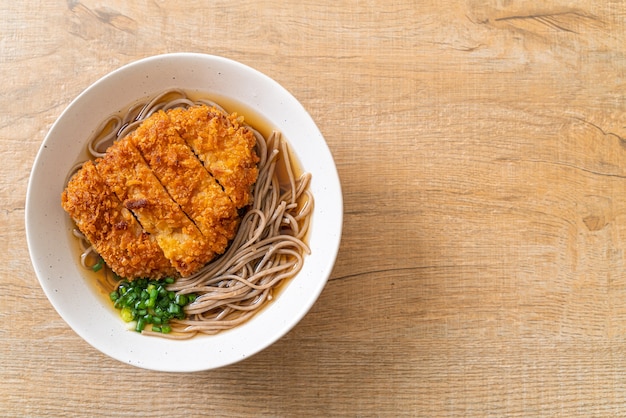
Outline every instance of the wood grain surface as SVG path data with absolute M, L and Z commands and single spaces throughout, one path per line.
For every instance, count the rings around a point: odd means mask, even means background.
M 213 1 L 38 1 L 27 3 L 4 0 L 0 2 L 0 226 L 0 416 L 494 416 L 626 416 L 626 32 L 625 1 L 568 1 L 536 2 L 515 0 L 419 1 Z M 182 51 L 205 52 L 238 60 L 269 75 L 293 93 L 313 116 L 333 152 L 342 182 L 345 210 L 343 239 L 334 272 L 320 298 L 302 322 L 273 346 L 242 362 L 221 369 L 191 374 L 166 374 L 133 368 L 103 355 L 79 338 L 59 317 L 40 288 L 29 259 L 24 226 L 25 195 L 32 163 L 49 127 L 74 97 L 98 78 L 121 65 L 154 54 Z

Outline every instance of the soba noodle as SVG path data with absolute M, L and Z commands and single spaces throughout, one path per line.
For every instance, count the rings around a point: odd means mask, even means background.
M 258 178 L 253 191 L 253 204 L 243 216 L 238 232 L 225 253 L 191 276 L 177 279 L 168 289 L 183 294 L 197 294 L 195 302 L 186 307 L 187 318 L 183 320 L 171 320 L 172 334 L 163 334 L 145 330 L 144 334 L 157 335 L 170 338 L 189 338 L 199 333 L 212 334 L 234 327 L 248 320 L 272 299 L 279 284 L 296 275 L 303 266 L 303 257 L 310 252 L 305 240 L 313 207 L 313 198 L 308 187 L 311 177 L 308 173 L 296 176 L 290 161 L 288 145 L 278 132 L 274 132 L 266 139 L 256 130 L 248 126 L 257 138 L 256 150 L 260 160 L 258 166 Z M 101 157 L 112 143 L 132 131 L 146 118 L 158 110 L 204 104 L 215 107 L 226 113 L 218 104 L 205 100 L 191 100 L 182 90 L 167 90 L 149 101 L 131 107 L 123 116 L 113 115 L 102 123 L 88 144 L 89 158 Z M 98 256 L 79 231 L 74 234 L 81 239 L 81 264 L 86 268 L 90 268 Z M 118 280 L 107 270 L 106 281 L 112 289 Z M 286 177 L 281 183 L 277 171 L 285 172 Z M 80 164 L 72 170 L 71 175 L 79 168 Z

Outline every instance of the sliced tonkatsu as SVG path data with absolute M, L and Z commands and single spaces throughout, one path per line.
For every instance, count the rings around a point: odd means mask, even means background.
M 104 179 L 107 185 L 114 191 L 125 207 L 134 214 L 145 231 L 153 235 L 165 255 L 180 274 L 184 276 L 191 274 L 215 256 L 210 249 L 207 241 L 196 226 L 172 199 L 132 143 L 125 138 L 114 144 L 96 166 L 99 173 Z
M 140 152 L 150 168 L 173 199 L 197 226 L 208 241 L 212 251 L 218 255 L 224 252 L 230 240 L 234 237 L 239 220 L 237 209 L 226 193 L 204 167 L 186 143 L 180 136 L 165 112 L 159 111 L 148 119 L 127 138 Z
M 81 231 L 116 274 L 129 279 L 141 277 L 160 278 L 175 275 L 188 276 L 196 272 L 218 255 L 223 253 L 234 237 L 240 222 L 241 209 L 252 203 L 252 187 L 258 177 L 256 146 L 256 137 L 235 114 L 227 116 L 212 107 L 203 105 L 156 112 L 142 122 L 138 128 L 109 147 L 103 157 L 87 163 L 72 178 L 62 196 L 63 206 Z
M 252 202 L 251 186 L 256 182 L 258 174 L 257 164 L 259 159 L 255 151 L 256 139 L 252 131 L 242 125 L 242 119 L 235 114 L 225 115 L 215 108 L 204 105 L 192 107 L 188 109 L 177 108 L 167 111 L 168 115 L 182 138 L 186 141 L 208 170 L 217 180 L 238 208 L 244 207 Z
M 177 274 L 175 270 L 153 237 L 144 231 L 130 212 L 110 189 L 98 173 L 92 161 L 88 161 L 83 164 L 82 169 L 73 176 L 62 194 L 62 206 L 74 220 L 77 226 L 112 270 L 119 276 L 131 279 L 142 277 L 160 278 Z

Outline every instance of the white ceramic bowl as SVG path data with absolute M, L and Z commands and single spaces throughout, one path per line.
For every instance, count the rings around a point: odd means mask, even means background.
M 46 295 L 59 314 L 78 335 L 101 352 L 124 363 L 152 370 L 184 372 L 217 368 L 245 359 L 274 343 L 299 322 L 315 302 L 325 285 L 333 267 L 340 242 L 343 214 L 343 204 L 340 184 L 333 158 L 321 133 L 303 106 L 285 89 L 267 76 L 243 64 L 217 56 L 189 53 L 177 53 L 150 57 L 126 65 L 95 82 L 75 99 L 52 126 L 36 157 L 29 182 L 26 200 L 26 229 L 28 245 L 35 272 Z M 77 247 L 69 233 L 71 223 L 59 203 L 65 177 L 85 148 L 87 139 L 102 120 L 137 100 L 172 87 L 201 92 L 233 100 L 254 111 L 272 126 L 282 132 L 305 171 L 312 173 L 311 191 L 316 199 L 309 240 L 311 254 L 307 256 L 302 271 L 285 286 L 273 302 L 245 324 L 213 336 L 200 336 L 184 341 L 148 337 L 127 329 L 117 313 L 86 279 L 84 270 L 77 263 Z

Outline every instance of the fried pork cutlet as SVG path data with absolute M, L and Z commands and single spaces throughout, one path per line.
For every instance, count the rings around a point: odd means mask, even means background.
M 77 226 L 112 270 L 120 276 L 132 279 L 140 277 L 149 277 L 160 278 L 177 273 L 152 236 L 144 232 L 133 216 L 123 205 L 113 192 L 109 189 L 91 161 L 87 161 L 83 166 L 72 178 L 62 194 L 62 206 L 74 220 Z
M 238 208 L 244 207 L 252 202 L 251 187 L 256 181 L 258 173 L 257 166 L 259 159 L 254 150 L 256 140 L 253 132 L 241 125 L 241 119 L 235 113 L 227 117 L 213 107 L 202 105 L 187 109 L 177 108 L 167 112 L 173 124 L 181 136 L 193 150 L 209 172 L 214 176 Z
M 208 241 L 211 250 L 217 254 L 222 254 L 235 234 L 239 219 L 237 209 L 226 193 L 204 167 L 186 143 L 180 136 L 165 112 L 159 111 L 143 122 L 128 138 L 140 152 L 150 168 L 173 199 L 197 226 Z
M 118 275 L 131 279 L 139 277 L 160 278 L 177 274 L 187 276 L 196 272 L 218 254 L 223 253 L 235 235 L 240 220 L 239 210 L 252 202 L 251 188 L 258 176 L 255 136 L 248 128 L 241 126 L 241 121 L 236 115 L 224 116 L 214 108 L 199 106 L 186 109 L 157 112 L 148 118 L 133 132 L 110 146 L 104 156 L 93 163 L 89 162 L 73 177 L 63 195 L 63 206 L 106 262 Z
M 96 168 L 107 184 L 130 211 L 134 214 L 146 232 L 152 234 L 166 256 L 181 275 L 186 277 L 200 268 L 215 255 L 209 248 L 209 244 L 195 225 L 172 199 L 131 142 L 125 137 L 109 148 L 101 161 L 97 163 Z

